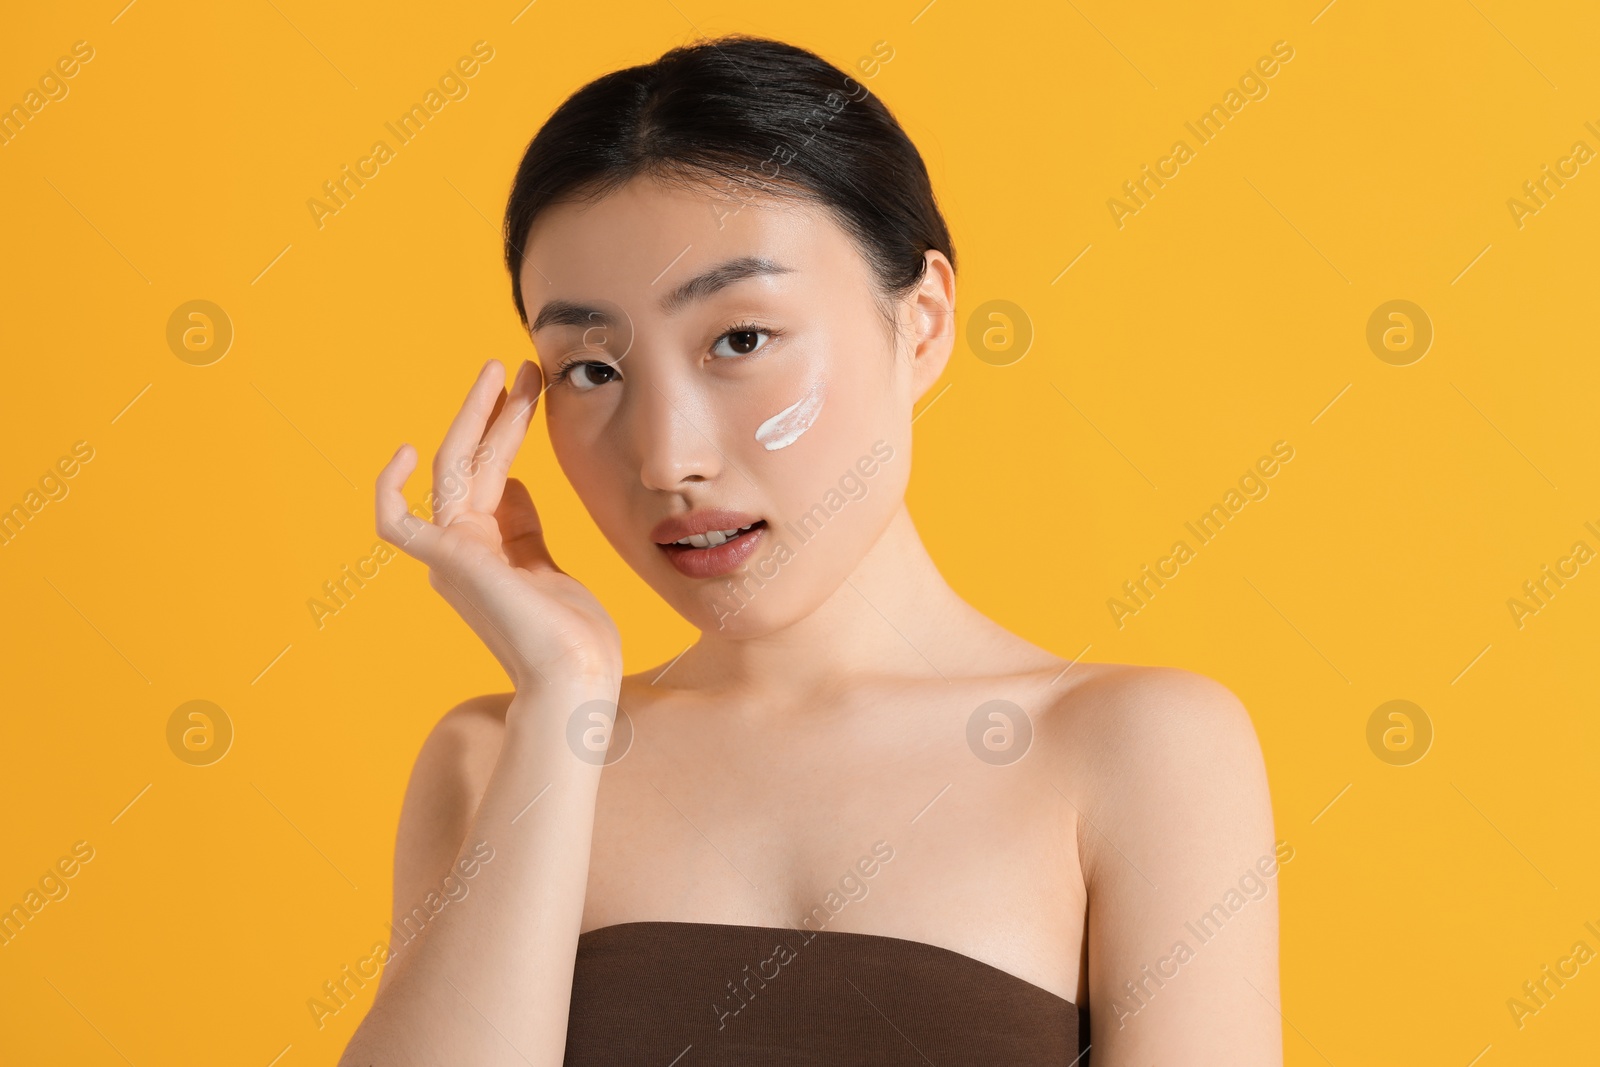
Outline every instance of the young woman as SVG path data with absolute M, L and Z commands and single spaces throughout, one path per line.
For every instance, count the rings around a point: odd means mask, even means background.
M 981 615 L 945 583 L 906 510 L 914 408 L 942 375 L 955 340 L 955 253 L 919 154 L 878 98 L 810 51 L 740 35 L 686 47 L 587 84 L 554 112 L 526 150 L 510 195 L 504 234 L 515 302 L 541 363 L 523 362 L 507 392 L 498 360 L 484 366 L 433 460 L 437 509 L 429 522 L 408 514 L 403 489 L 417 454 L 405 444 L 376 479 L 378 531 L 429 568 L 430 582 L 504 664 L 515 691 L 470 699 L 447 712 L 422 746 L 404 803 L 397 840 L 393 958 L 343 1064 L 1074 1064 L 1123 1065 L 1281 1064 L 1274 831 L 1262 758 L 1248 713 L 1223 685 L 1185 670 L 1064 661 Z M 550 558 L 532 497 L 508 472 L 541 398 L 556 459 L 620 557 L 702 634 L 681 656 L 625 677 L 618 630 L 596 599 Z M 1058 559 L 1051 534 L 998 514 L 990 547 Z

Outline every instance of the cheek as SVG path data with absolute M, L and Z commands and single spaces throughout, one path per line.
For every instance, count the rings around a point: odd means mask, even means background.
M 804 403 L 814 395 L 810 389 L 787 395 L 799 397 L 760 423 L 768 431 L 766 443 L 757 443 L 761 435 L 745 430 L 751 472 L 758 472 L 775 512 L 787 520 L 810 514 L 827 517 L 828 541 L 841 547 L 854 537 L 846 529 L 873 527 L 884 509 L 894 507 L 896 484 L 903 484 L 900 438 L 899 428 L 885 410 L 881 384 L 830 380 L 815 391 L 816 405 Z
M 759 387 L 759 394 L 744 397 L 737 420 L 729 423 L 740 450 L 752 456 L 751 462 L 770 469 L 790 469 L 816 475 L 816 464 L 842 457 L 852 459 L 869 448 L 872 440 L 882 435 L 894 385 L 889 374 L 894 357 L 870 333 L 861 329 L 815 332 L 774 380 Z
M 599 449 L 580 423 L 569 423 L 558 416 L 548 420 L 548 429 L 552 452 L 562 472 L 587 510 L 597 516 L 608 513 L 618 480 L 603 450 Z M 539 502 L 539 487 L 529 484 L 536 506 Z
M 800 398 L 764 420 L 755 430 L 755 441 L 768 451 L 774 451 L 791 446 L 811 429 L 822 412 L 826 399 L 826 390 L 822 379 L 816 379 Z
M 742 431 L 750 470 L 762 483 L 774 513 L 787 521 L 814 514 L 832 528 L 824 540 L 840 549 L 853 541 L 853 529 L 874 526 L 880 508 L 892 506 L 885 495 L 892 472 L 874 470 L 877 477 L 861 479 L 860 468 L 875 469 L 874 441 L 883 441 L 898 450 L 899 436 L 884 411 L 884 384 L 863 373 L 860 365 L 833 369 L 836 373 L 809 386 L 802 383 L 768 400 Z M 810 571 L 815 564 L 795 562 L 798 569 Z M 881 356 L 874 352 L 861 354 L 865 358 Z
M 547 416 L 547 429 L 552 451 L 560 467 L 570 480 L 574 480 L 576 473 L 575 466 L 581 465 L 584 452 L 580 443 L 563 420 Z

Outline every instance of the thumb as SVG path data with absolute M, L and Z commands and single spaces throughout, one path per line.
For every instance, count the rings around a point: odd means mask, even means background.
M 558 570 L 551 558 L 544 539 L 542 525 L 528 489 L 519 479 L 508 477 L 494 515 L 499 526 L 502 544 L 511 565 L 521 569 L 529 569 L 532 565 L 542 562 Z

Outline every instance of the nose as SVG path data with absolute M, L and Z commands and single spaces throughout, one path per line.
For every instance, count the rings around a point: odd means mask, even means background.
M 720 472 L 725 460 L 716 440 L 717 428 L 705 407 L 666 384 L 648 381 L 631 398 L 634 405 L 635 443 L 642 483 L 649 490 L 674 491 L 687 484 L 713 480 Z

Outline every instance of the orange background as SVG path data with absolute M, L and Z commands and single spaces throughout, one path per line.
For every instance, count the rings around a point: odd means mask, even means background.
M 1590 561 L 1519 628 L 1507 603 L 1581 541 L 1600 550 L 1594 307 L 1600 164 L 1590 161 L 1522 225 L 1506 203 L 1583 141 L 1600 151 L 1600 17 L 1593 5 L 1467 0 L 1420 4 L 1022 5 L 818 3 L 758 10 L 681 0 L 609 10 L 553 2 L 347 10 L 295 0 L 216 6 L 114 1 L 12 11 L 0 41 L 0 106 L 20 101 L 80 39 L 94 55 L 0 152 L 7 239 L 0 275 L 6 416 L 0 423 L 0 508 L 19 504 L 80 440 L 94 453 L 0 552 L 6 655 L 0 907 L 19 902 L 79 840 L 94 854 L 0 955 L 0 1060 L 9 1063 L 334 1063 L 371 993 L 317 1029 L 305 1002 L 386 934 L 394 824 L 414 753 L 438 715 L 464 697 L 509 687 L 497 665 L 406 558 L 392 561 L 319 630 L 306 602 L 372 550 L 371 479 L 402 440 L 430 455 L 482 360 L 527 357 L 500 258 L 499 217 L 519 154 L 546 114 L 584 81 L 699 37 L 741 29 L 795 41 L 850 71 L 889 104 L 924 153 L 957 243 L 962 336 L 947 374 L 919 415 L 910 507 L 936 559 L 959 592 L 1013 630 L 1067 657 L 1180 666 L 1222 680 L 1253 712 L 1270 773 L 1278 832 L 1297 852 L 1281 876 L 1283 1009 L 1288 1064 L 1556 1064 L 1594 1057 L 1600 966 L 1591 962 L 1519 1030 L 1505 1003 L 1581 940 L 1600 952 L 1595 774 L 1600 565 Z M 559 474 L 540 425 L 517 464 L 547 518 L 554 552 L 619 618 L 631 671 L 676 656 L 693 633 L 614 557 Z M 321 229 L 306 204 L 481 39 L 494 58 Z M 1280 440 L 1295 452 L 1229 525 L 1120 628 L 1106 605 Z M 235 736 L 220 762 L 187 766 L 168 745 L 168 719 L 191 699 L 223 708 Z M 219 305 L 235 332 L 224 358 L 196 367 L 168 347 L 168 319 L 196 298 Z M 1396 767 L 1368 747 L 1368 719 L 1393 698 L 1419 705 L 1434 735 L 1423 759 Z M 1397 367 L 1368 347 L 1368 318 L 1396 298 L 1421 307 L 1435 334 L 1423 358 Z M 1185 130 L 1281 40 L 1294 54 L 1206 145 Z M 1182 137 L 1195 155 L 1120 228 L 1106 203 Z M 967 328 L 988 300 L 1015 305 L 996 330 L 975 352 Z

